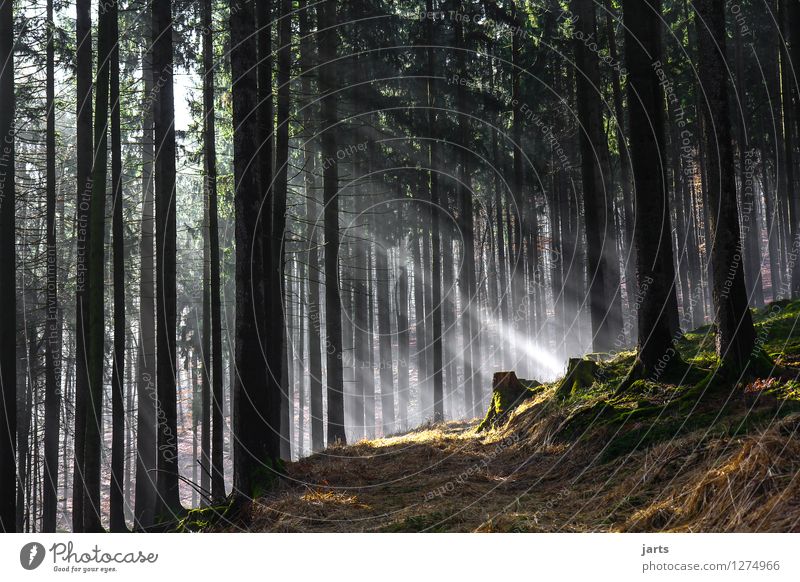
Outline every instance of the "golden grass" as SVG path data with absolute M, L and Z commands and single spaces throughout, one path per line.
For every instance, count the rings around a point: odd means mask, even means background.
M 277 491 L 252 506 L 250 531 L 314 532 L 447 531 L 516 532 L 575 531 L 797 531 L 800 518 L 800 442 L 797 438 L 800 416 L 789 416 L 765 431 L 741 437 L 711 437 L 702 430 L 608 462 L 601 462 L 602 439 L 591 438 L 572 443 L 558 442 L 552 438 L 567 412 L 551 405 L 547 393 L 520 406 L 502 427 L 477 435 L 474 423 L 455 422 L 426 426 L 408 433 L 334 448 L 287 466 L 288 477 Z

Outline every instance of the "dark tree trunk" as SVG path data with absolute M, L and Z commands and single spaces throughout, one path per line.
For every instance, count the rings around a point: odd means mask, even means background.
M 476 352 L 476 335 L 472 320 L 474 314 L 472 302 L 475 298 L 476 281 L 475 276 L 474 227 L 472 193 L 470 189 L 470 180 L 467 149 L 469 143 L 466 121 L 459 124 L 459 142 L 458 171 L 459 181 L 458 198 L 460 205 L 459 225 L 463 239 L 462 256 L 463 272 L 458 275 L 461 283 L 462 320 L 462 336 L 464 344 L 462 352 L 464 363 L 464 396 L 465 414 L 469 418 L 477 415 L 475 395 L 478 391 L 475 385 L 473 365 L 473 357 Z M 467 106 L 465 88 L 459 83 L 456 89 L 456 112 L 466 112 Z M 466 49 L 462 20 L 457 18 L 454 24 L 456 45 Z M 456 69 L 460 74 L 467 75 L 466 65 L 463 50 L 458 50 L 456 57 Z M 460 1 L 456 7 L 461 8 Z M 479 326 L 475 321 L 475 328 Z
M 257 81 L 256 68 L 255 15 L 253 5 L 246 0 L 232 0 L 230 21 L 231 31 L 231 68 L 233 80 L 234 170 L 235 189 L 234 202 L 236 218 L 235 225 L 236 264 L 235 355 L 236 372 L 233 385 L 234 472 L 234 490 L 241 502 L 245 502 L 272 486 L 280 466 L 279 411 L 280 404 L 279 381 L 265 365 L 259 334 L 264 324 L 267 285 L 263 271 L 263 244 L 258 232 L 259 218 L 263 199 L 259 191 L 259 167 L 250 163 L 253 153 L 258 150 L 258 129 L 252 121 L 256 114 Z M 274 341 L 266 348 L 274 351 Z M 279 302 L 280 296 L 269 299 Z
M 711 258 L 713 265 L 712 295 L 715 312 L 717 354 L 723 364 L 730 365 L 734 371 L 742 371 L 749 361 L 754 348 L 755 336 L 752 319 L 748 306 L 741 255 L 741 242 L 736 191 L 733 146 L 730 133 L 731 123 L 726 74 L 725 54 L 726 42 L 724 0 L 696 0 L 694 4 L 697 14 L 705 24 L 699 30 L 699 78 L 705 101 L 701 111 L 706 146 L 710 155 L 707 159 L 707 191 L 712 239 Z
M 224 448 L 223 393 L 223 363 L 221 317 L 220 264 L 216 146 L 215 140 L 214 59 L 212 24 L 212 0 L 204 0 L 202 7 L 203 37 L 203 101 L 204 115 L 203 138 L 206 194 L 207 198 L 208 276 L 209 290 L 204 292 L 204 365 L 205 369 L 203 435 L 204 475 L 210 472 L 211 482 L 211 499 L 215 502 L 225 498 L 225 490 L 223 460 Z M 211 423 L 211 442 L 207 443 L 209 419 Z M 212 404 L 208 403 L 207 392 L 210 387 Z M 207 495 L 208 483 L 205 479 L 204 491 Z M 212 407 L 210 420 L 208 417 L 208 406 Z M 206 303 L 211 310 L 205 314 Z
M 89 324 L 89 283 L 87 279 L 89 262 L 89 227 L 91 192 L 91 176 L 93 161 L 92 106 L 92 52 L 91 29 L 91 2 L 87 0 L 77 0 L 76 5 L 76 80 L 77 102 L 76 159 L 77 195 L 76 227 L 77 231 L 76 254 L 76 358 L 74 436 L 73 498 L 72 509 L 73 532 L 83 532 L 83 510 L 85 493 L 84 478 L 84 446 L 86 426 L 86 410 L 89 387 L 89 371 L 87 365 L 87 347 Z
M 427 86 L 428 128 L 432 133 L 432 139 L 428 140 L 428 151 L 430 206 L 431 268 L 431 302 L 429 309 L 432 320 L 432 358 L 431 367 L 433 386 L 433 422 L 443 421 L 444 415 L 442 336 L 441 280 L 440 210 L 440 199 L 438 177 L 438 150 L 435 139 L 437 135 L 436 125 L 437 119 L 435 108 L 437 104 L 432 85 L 433 77 L 436 73 L 436 64 L 434 50 L 434 31 L 432 19 L 426 19 L 426 25 L 429 47 L 427 51 L 427 65 L 428 69 Z M 431 14 L 433 10 L 433 0 L 426 0 L 426 8 Z M 382 333 L 391 333 L 380 326 Z M 379 321 L 384 312 L 379 309 Z M 388 327 L 388 311 L 386 314 L 386 327 Z M 382 349 L 381 360 L 384 361 Z M 381 343 L 382 348 L 384 342 L 382 338 Z M 383 262 L 387 263 L 384 255 Z M 385 294 L 388 296 L 388 287 Z M 384 388 L 382 381 L 382 394 Z
M 423 388 L 426 384 L 427 378 L 424 377 L 428 368 L 426 358 L 425 342 L 426 337 L 424 288 L 419 237 L 412 234 L 408 244 L 411 245 L 412 264 L 413 272 L 415 324 L 415 350 L 417 369 L 417 383 L 419 414 L 419 422 L 425 421 L 426 410 L 423 405 Z M 414 218 L 417 224 L 417 233 L 420 228 L 420 209 L 417 207 Z
M 25 334 L 20 339 L 27 338 L 27 355 L 25 341 L 18 341 L 17 356 L 20 363 L 25 362 L 25 367 L 20 366 L 16 369 L 18 373 L 16 384 L 18 391 L 16 396 L 17 440 L 18 451 L 16 472 L 18 480 L 18 485 L 16 497 L 16 532 L 29 531 L 30 492 L 31 488 L 30 479 L 31 464 L 30 455 L 31 418 L 35 391 L 33 383 L 34 374 L 32 368 L 36 355 L 37 334 L 34 320 L 30 317 L 26 322 Z M 30 292 L 26 291 L 27 299 L 31 301 Z
M 118 9 L 117 1 L 113 0 L 107 7 L 109 24 L 110 60 L 111 150 L 112 162 L 111 174 L 113 199 L 112 233 L 113 241 L 113 281 L 114 311 L 113 318 L 114 350 L 111 387 L 112 393 L 112 448 L 110 502 L 110 531 L 115 532 L 126 532 L 124 487 L 125 459 L 125 394 L 124 390 L 126 326 L 125 305 L 125 286 L 123 200 L 121 136 L 119 73 L 119 36 Z
M 157 448 L 155 366 L 156 355 L 155 342 L 154 238 L 153 158 L 154 147 L 152 97 L 153 81 L 151 54 L 148 48 L 142 53 L 142 66 L 144 93 L 142 108 L 142 208 L 140 248 L 139 323 L 139 343 L 137 359 L 137 441 L 134 521 L 135 529 L 141 530 L 151 527 L 155 522 Z M 150 21 L 144 18 L 144 27 L 149 30 Z
M 276 341 L 270 338 L 283 338 L 282 342 L 267 351 L 268 356 L 277 352 L 277 356 L 268 361 L 270 372 L 275 377 L 288 379 L 287 358 L 287 342 L 284 318 L 284 303 L 276 298 L 285 298 L 285 286 L 284 263 L 285 258 L 284 235 L 286 228 L 286 214 L 288 183 L 291 58 L 292 5 L 290 0 L 281 0 L 278 29 L 277 120 L 275 152 L 276 161 L 271 214 L 271 257 L 267 265 L 268 296 L 274 299 L 268 302 L 267 323 L 271 332 L 267 334 L 267 341 Z M 282 442 L 282 457 L 289 459 L 291 455 L 291 404 L 289 392 L 289 384 L 285 384 L 280 396 L 285 403 L 281 420 Z
M 47 276 L 46 290 L 47 302 L 46 318 L 45 365 L 46 369 L 43 484 L 42 532 L 55 533 L 57 522 L 58 479 L 58 450 L 59 446 L 61 393 L 59 386 L 61 362 L 61 333 L 58 300 L 58 258 L 56 236 L 56 155 L 54 71 L 54 28 L 52 0 L 47 0 L 46 98 L 47 132 L 46 139 L 46 214 Z
M 636 263 L 633 240 L 634 220 L 633 192 L 631 177 L 630 154 L 626 137 L 626 124 L 619 68 L 614 67 L 611 73 L 614 112 L 615 118 L 614 123 L 617 135 L 619 154 L 621 188 L 623 198 L 625 255 L 624 259 L 625 273 L 625 283 L 628 300 L 628 313 L 632 314 L 632 307 L 636 275 L 635 270 Z M 610 59 L 615 63 L 619 62 L 615 28 L 613 22 L 611 7 L 611 0 L 605 0 L 605 17 L 606 33 Z
M 335 60 L 337 55 L 336 10 L 334 3 L 325 2 L 318 6 L 319 31 L 319 92 L 321 96 L 321 128 L 322 156 L 325 161 L 323 174 L 325 255 L 325 282 L 328 418 L 328 444 L 345 443 L 343 378 L 342 367 L 342 332 L 338 258 L 340 242 L 339 221 L 337 142 L 337 98 L 333 93 L 338 72 Z
M 578 118 L 582 128 L 579 132 L 584 209 L 588 260 L 587 264 L 589 283 L 589 304 L 593 338 L 593 351 L 604 352 L 611 348 L 614 340 L 614 328 L 611 315 L 612 298 L 608 293 L 607 280 L 612 278 L 613 265 L 611 261 L 617 250 L 606 248 L 608 230 L 614 228 L 613 223 L 609 224 L 605 198 L 611 194 L 605 186 L 605 173 L 601 158 L 602 143 L 605 139 L 600 97 L 597 92 L 600 86 L 599 62 L 595 53 L 589 50 L 584 41 L 576 35 L 574 42 L 575 51 Z M 571 8 L 577 19 L 576 25 L 582 39 L 589 38 L 596 33 L 594 6 L 592 0 L 571 0 Z
M 0 304 L 9 316 L 0 318 L 0 505 L 0 532 L 15 532 L 15 505 L 16 473 L 15 460 L 17 363 L 15 346 L 16 338 L 16 295 L 15 206 L 15 124 L 14 67 L 13 51 L 14 45 L 13 2 L 2 2 L 0 6 L 0 62 L 5 63 L 0 69 L 0 153 L 0 174 L 4 179 L 0 180 Z
M 83 503 L 83 530 L 87 532 L 102 531 L 100 508 L 101 468 L 101 452 L 103 429 L 102 409 L 104 368 L 105 327 L 104 304 L 105 236 L 106 227 L 107 143 L 109 112 L 110 65 L 111 49 L 109 12 L 102 3 L 98 8 L 98 38 L 97 42 L 98 62 L 95 92 L 95 109 L 94 132 L 95 155 L 92 171 L 90 221 L 89 226 L 89 262 L 88 266 L 89 296 L 88 360 L 89 376 L 89 388 L 85 405 L 86 418 L 82 472 L 85 489 Z
M 637 263 L 638 295 L 638 356 L 629 378 L 644 377 L 652 372 L 660 358 L 672 348 L 672 336 L 665 310 L 672 281 L 665 266 L 672 263 L 672 247 L 666 186 L 666 171 L 660 154 L 665 151 L 663 93 L 653 63 L 660 59 L 661 45 L 661 1 L 624 0 L 623 7 L 626 30 L 626 66 L 629 74 L 628 97 L 630 117 L 631 159 L 634 179 L 637 227 L 634 234 Z
M 747 87 L 744 74 L 742 36 L 739 25 L 733 25 L 735 42 L 734 55 L 735 59 L 737 100 L 741 109 L 736 121 L 737 129 L 737 140 L 739 163 L 738 167 L 741 217 L 745 255 L 744 272 L 746 284 L 746 291 L 749 302 L 756 307 L 763 307 L 764 300 L 761 269 L 760 232 L 758 203 L 755 193 L 755 163 L 745 120 L 752 119 L 747 103 Z
M 153 44 L 155 164 L 154 169 L 155 184 L 156 286 L 156 345 L 157 433 L 157 520 L 166 521 L 174 519 L 183 511 L 180 500 L 178 482 L 179 477 L 177 436 L 176 361 L 176 212 L 175 195 L 176 173 L 176 141 L 174 119 L 172 24 L 171 0 L 162 0 L 152 5 L 153 23 L 152 37 Z
M 790 58 L 789 50 L 784 43 L 780 54 L 780 75 L 782 95 L 783 119 L 783 141 L 784 155 L 786 220 L 787 228 L 785 243 L 787 259 L 784 263 L 791 270 L 786 274 L 789 278 L 788 295 L 792 299 L 797 297 L 800 292 L 800 261 L 794 261 L 791 267 L 787 265 L 789 255 L 797 252 L 798 240 L 798 229 L 797 200 L 795 185 L 795 157 L 793 145 L 794 125 L 796 121 L 794 108 L 792 102 L 795 73 Z M 790 0 L 778 0 L 779 4 L 778 18 L 781 35 L 784 39 L 792 33 L 788 16 Z
M 321 330 L 320 297 L 319 289 L 320 277 L 319 246 L 318 228 L 320 217 L 317 202 L 315 175 L 316 167 L 316 144 L 314 139 L 309 138 L 306 143 L 305 160 L 304 187 L 306 199 L 307 241 L 306 263 L 307 267 L 308 295 L 307 311 L 309 394 L 310 438 L 311 452 L 318 452 L 324 448 L 322 381 Z M 300 66 L 303 73 L 301 84 L 303 98 L 305 102 L 303 116 L 310 135 L 315 107 L 312 94 L 311 71 L 314 65 L 313 40 L 308 34 L 312 24 L 311 9 L 305 0 L 300 0 L 299 18 L 300 34 Z

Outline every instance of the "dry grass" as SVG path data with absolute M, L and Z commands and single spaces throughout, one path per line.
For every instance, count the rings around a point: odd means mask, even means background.
M 310 532 L 450 531 L 510 532 L 537 531 L 798 531 L 800 520 L 800 442 L 797 438 L 800 416 L 794 415 L 773 424 L 769 429 L 741 437 L 712 437 L 702 430 L 602 463 L 602 437 L 564 443 L 552 438 L 567 413 L 549 403 L 549 391 L 517 408 L 506 424 L 487 433 L 476 434 L 475 423 L 456 422 L 424 427 L 410 433 L 333 448 L 288 466 L 288 477 L 277 492 L 253 505 L 250 531 Z
M 699 463 L 700 467 L 688 468 L 680 483 L 643 509 L 634 513 L 621 529 L 628 531 L 672 530 L 672 531 L 800 532 L 800 441 L 797 434 L 800 429 L 800 416 L 792 416 L 778 423 L 763 433 L 740 439 L 716 456 L 708 448 Z

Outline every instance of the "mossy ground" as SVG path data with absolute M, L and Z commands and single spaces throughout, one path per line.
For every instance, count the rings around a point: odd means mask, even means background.
M 559 382 L 540 386 L 500 424 L 485 432 L 476 431 L 476 422 L 452 422 L 426 427 L 409 433 L 331 449 L 287 466 L 287 477 L 277 490 L 258 500 L 252 507 L 250 531 L 662 531 L 800 531 L 800 477 L 800 381 L 782 376 L 748 376 L 742 381 L 716 385 L 714 390 L 698 390 L 715 366 L 713 327 L 707 326 L 683 335 L 678 343 L 682 364 L 666 371 L 660 377 L 636 381 L 626 392 L 616 395 L 616 389 L 634 361 L 634 352 L 623 353 L 609 361 L 599 361 L 594 382 L 571 386 L 567 398 L 556 398 Z M 765 353 L 787 371 L 800 370 L 800 302 L 772 305 L 755 313 L 757 340 Z M 213 528 L 234 531 L 240 527 L 231 522 Z M 736 512 L 739 505 L 751 508 L 747 513 Z M 727 482 L 739 484 L 728 491 Z

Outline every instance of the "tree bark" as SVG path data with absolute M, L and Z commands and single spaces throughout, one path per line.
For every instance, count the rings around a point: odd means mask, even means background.
M 15 457 L 17 369 L 15 344 L 16 340 L 16 294 L 15 203 L 15 129 L 14 61 L 13 54 L 14 47 L 13 2 L 1 2 L 0 7 L 0 62 L 5 63 L 0 69 L 0 153 L 0 235 L 0 303 L 10 316 L 0 318 L 0 424 L 0 508 L 0 532 L 15 532 L 15 501 L 16 479 Z
M 86 424 L 86 409 L 89 386 L 89 377 L 87 345 L 89 329 L 89 283 L 87 279 L 89 264 L 89 224 L 91 201 L 91 178 L 93 159 L 92 110 L 92 51 L 91 28 L 91 2 L 87 0 L 77 0 L 76 5 L 76 96 L 77 100 L 76 157 L 77 198 L 76 224 L 77 231 L 76 254 L 76 358 L 74 436 L 73 500 L 72 507 L 73 532 L 83 532 L 84 480 L 84 447 Z
M 696 0 L 694 6 L 704 25 L 699 28 L 699 78 L 706 102 L 701 109 L 706 147 L 710 154 L 707 159 L 707 191 L 712 239 L 711 258 L 713 267 L 712 295 L 715 311 L 717 354 L 723 364 L 730 365 L 734 371 L 742 371 L 750 360 L 754 348 L 755 336 L 751 314 L 749 310 L 745 285 L 735 179 L 735 168 L 731 135 L 730 107 L 728 97 L 725 56 L 726 52 L 725 11 L 724 0 Z
M 125 286 L 123 200 L 120 103 L 120 82 L 118 5 L 116 0 L 112 0 L 107 6 L 109 23 L 110 63 L 111 149 L 111 174 L 113 198 L 112 234 L 113 240 L 113 352 L 114 350 L 111 387 L 112 393 L 112 445 L 110 507 L 110 531 L 115 532 L 126 532 L 124 487 L 125 475 L 125 393 L 124 389 L 126 325 L 125 306 Z
M 151 53 L 147 47 L 142 53 L 142 68 L 144 92 L 142 107 L 142 211 L 140 247 L 139 322 L 139 343 L 137 359 L 137 441 L 134 520 L 135 529 L 143 530 L 153 526 L 155 519 L 156 485 L 156 450 L 157 446 L 155 368 L 156 353 L 155 340 L 154 233 L 155 222 L 154 215 L 153 167 L 154 145 L 152 99 L 153 81 Z M 149 32 L 151 20 L 144 18 L 144 27 Z
M 46 143 L 46 238 L 47 254 L 46 293 L 47 299 L 45 364 L 46 370 L 43 485 L 42 532 L 55 533 L 57 522 L 58 480 L 58 452 L 59 447 L 61 392 L 59 387 L 61 362 L 61 334 L 58 298 L 58 258 L 56 236 L 56 155 L 54 69 L 54 35 L 53 0 L 48 0 L 46 8 L 47 26 L 46 70 L 46 114 L 47 118 Z
M 664 308 L 667 303 L 672 280 L 664 266 L 672 263 L 672 247 L 666 186 L 666 167 L 661 153 L 665 151 L 664 118 L 664 97 L 653 63 L 659 61 L 661 49 L 661 0 L 624 0 L 623 7 L 626 32 L 626 66 L 629 74 L 628 97 L 630 121 L 631 155 L 635 192 L 635 218 L 637 227 L 634 234 L 637 258 L 638 299 L 638 355 L 629 378 L 645 377 L 651 373 L 658 361 L 673 345 L 671 332 Z
M 250 163 L 254 152 L 258 151 L 258 132 L 252 120 L 256 114 L 257 79 L 256 70 L 255 15 L 252 3 L 247 0 L 231 0 L 231 68 L 233 81 L 234 169 L 235 193 L 234 197 L 236 262 L 235 357 L 236 372 L 233 385 L 234 471 L 234 490 L 240 502 L 246 502 L 272 486 L 280 466 L 279 411 L 280 404 L 279 377 L 275 378 L 265 364 L 260 336 L 264 323 L 267 284 L 263 272 L 263 244 L 258 232 L 259 218 L 263 200 L 259 190 L 261 184 L 258 167 Z M 280 297 L 272 297 L 270 301 L 280 301 Z
M 321 127 L 322 156 L 324 161 L 323 186 L 325 253 L 325 286 L 328 412 L 328 444 L 345 443 L 343 375 L 342 368 L 342 331 L 338 257 L 340 244 L 339 219 L 337 143 L 337 98 L 333 92 L 338 72 L 335 60 L 337 56 L 336 9 L 332 2 L 325 2 L 318 6 L 319 31 L 319 92 L 321 96 Z
M 157 520 L 171 521 L 183 512 L 179 496 L 178 477 L 176 370 L 176 204 L 175 197 L 176 175 L 176 143 L 174 119 L 173 60 L 172 36 L 173 32 L 172 0 L 162 0 L 152 5 L 153 25 L 152 35 L 153 44 L 155 164 L 154 169 L 155 186 L 156 282 L 156 351 L 157 429 Z

